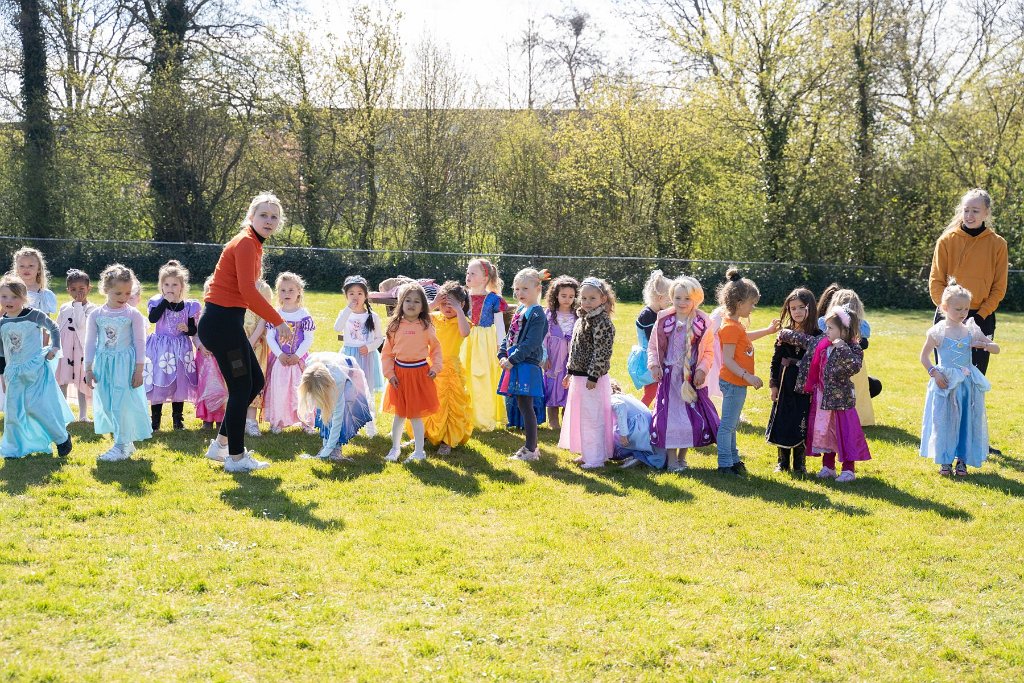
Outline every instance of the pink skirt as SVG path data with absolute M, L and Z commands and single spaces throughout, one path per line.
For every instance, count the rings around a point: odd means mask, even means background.
M 586 465 L 601 465 L 612 456 L 614 444 L 610 378 L 607 374 L 599 378 L 594 389 L 587 390 L 587 377 L 571 375 L 568 389 L 559 442 L 559 447 L 582 455 Z
M 61 356 L 57 361 L 57 366 L 55 374 L 58 386 L 74 385 L 78 393 L 88 396 L 92 396 L 92 389 L 84 380 L 84 348 L 75 331 L 68 329 L 60 331 L 61 351 Z
M 223 422 L 228 392 L 215 357 L 208 356 L 202 351 L 197 351 L 197 373 L 198 381 L 197 386 L 196 417 L 205 422 Z
M 276 357 L 272 356 L 269 362 L 268 373 L 264 395 L 263 417 L 272 427 L 281 429 L 300 424 L 313 425 L 313 415 L 300 415 L 298 408 L 298 398 L 297 391 L 304 365 L 305 357 L 303 363 L 287 366 L 280 363 Z
M 812 398 L 808 422 L 808 430 L 806 444 L 806 452 L 811 455 L 819 455 L 830 452 L 837 453 L 839 462 L 871 460 L 870 452 L 855 408 L 833 411 L 826 410 L 819 408 L 822 398 L 822 393 L 819 387 Z

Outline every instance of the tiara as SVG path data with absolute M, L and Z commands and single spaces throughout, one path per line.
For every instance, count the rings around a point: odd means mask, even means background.
M 590 286 L 599 290 L 605 293 L 606 289 L 603 282 L 597 278 L 590 276 L 592 277 L 587 277 L 581 282 L 581 286 Z
M 833 306 L 830 311 L 830 316 L 835 316 L 843 323 L 844 327 L 849 327 L 851 322 L 851 313 L 849 309 L 846 305 L 841 306 Z

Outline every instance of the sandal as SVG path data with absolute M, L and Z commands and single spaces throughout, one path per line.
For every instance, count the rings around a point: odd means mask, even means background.
M 955 467 L 955 475 L 959 477 L 964 477 L 968 475 L 967 465 L 962 461 L 958 460 Z
M 951 476 L 952 470 L 950 465 L 941 465 L 940 467 L 939 474 L 942 476 Z

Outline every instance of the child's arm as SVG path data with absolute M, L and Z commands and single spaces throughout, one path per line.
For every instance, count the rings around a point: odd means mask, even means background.
M 661 343 L 654 325 L 652 325 L 648 342 L 647 361 L 647 365 L 652 377 L 656 381 L 660 381 L 663 376 L 662 357 Z M 656 321 L 655 325 L 659 324 Z
M 336 396 L 327 439 L 325 440 L 318 456 L 323 459 L 328 457 L 333 449 L 332 445 L 337 443 L 344 423 L 347 406 L 345 404 L 343 388 L 343 384 L 338 383 L 339 378 L 335 376 L 335 370 L 331 370 L 331 374 L 334 379 Z M 325 420 L 326 416 L 321 415 L 321 420 Z
M 88 316 L 85 328 L 86 332 L 86 340 L 84 346 L 84 360 L 85 380 L 90 386 L 94 384 L 94 379 L 92 375 L 92 365 L 94 360 L 97 342 L 97 327 L 96 320 L 100 309 L 96 308 Z
M 773 401 L 777 399 L 779 391 L 781 375 L 782 349 L 781 342 L 777 342 L 774 348 L 773 354 L 770 366 L 769 379 L 769 386 Z
M 811 350 L 811 346 L 814 339 L 814 336 L 796 330 L 784 329 L 779 332 L 778 341 L 786 343 L 809 350 Z
M 268 328 L 266 335 L 268 346 L 272 354 L 276 357 L 279 357 L 284 353 L 278 341 L 277 332 L 276 327 L 271 327 L 270 323 L 266 323 Z
M 771 334 L 778 332 L 781 326 L 781 321 L 778 319 L 774 319 L 768 327 L 753 331 L 747 331 L 747 337 L 751 342 Z
M 267 333 L 267 327 L 265 321 L 257 316 L 257 321 L 253 331 L 248 338 L 251 347 L 255 348 L 260 339 Z
M 504 318 L 504 311 L 508 306 L 501 295 L 495 294 L 498 299 L 494 306 L 493 319 L 493 323 L 496 329 L 497 338 L 502 341 L 506 334 Z
M 157 323 L 162 317 L 169 303 L 159 294 L 157 294 L 148 301 L 148 319 L 150 323 Z
M 136 355 L 136 363 L 131 382 L 132 388 L 137 388 L 143 385 L 143 373 L 145 353 L 146 322 L 142 315 L 137 309 L 132 308 L 128 310 L 132 321 L 133 343 Z
M 49 333 L 49 350 L 46 355 L 47 359 L 52 359 L 61 348 L 59 329 L 52 319 L 42 311 L 37 309 L 33 313 L 32 322 L 36 323 L 39 327 L 45 330 Z
M 858 373 L 863 365 L 863 351 L 857 343 L 851 345 L 840 339 L 833 342 L 831 355 L 829 362 L 835 366 L 838 371 L 837 373 L 840 377 L 844 376 L 851 378 Z
M 334 330 L 339 333 L 344 333 L 347 321 L 351 314 L 352 310 L 349 306 L 345 306 L 339 313 L 334 324 Z
M 431 377 L 435 377 L 442 370 L 443 362 L 442 350 L 433 324 L 425 330 L 430 357 L 430 372 L 428 373 Z
M 384 345 L 381 354 L 382 373 L 393 386 L 398 386 L 398 381 L 395 372 L 395 353 L 391 337 L 386 335 Z
M 468 337 L 471 330 L 471 325 L 461 306 L 458 305 L 454 306 L 456 312 L 456 317 L 458 321 L 460 334 L 463 338 Z
M 312 347 L 314 339 L 315 323 L 311 316 L 305 318 L 299 323 L 303 328 L 305 332 L 302 342 L 293 354 L 298 358 L 304 357 Z
M 935 380 L 936 384 L 940 389 L 944 389 L 948 388 L 948 382 L 945 377 L 932 362 L 932 355 L 937 346 L 937 344 L 932 334 L 928 334 L 920 355 L 920 361 L 929 376 Z
M 610 363 L 614 345 L 615 330 L 614 325 L 607 315 L 597 317 L 594 326 L 594 353 L 588 366 L 588 380 L 587 385 L 589 389 L 593 389 L 600 377 L 608 373 L 610 369 Z
M 542 348 L 548 329 L 548 324 L 546 316 L 539 309 L 535 309 L 533 314 L 524 322 L 524 329 L 515 350 L 508 357 L 508 361 L 513 365 L 523 362 L 523 358 L 528 352 Z

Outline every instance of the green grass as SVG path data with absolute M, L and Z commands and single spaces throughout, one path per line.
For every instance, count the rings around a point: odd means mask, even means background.
M 356 462 L 338 465 L 296 458 L 319 447 L 317 439 L 294 431 L 249 442 L 274 466 L 255 475 L 228 475 L 201 457 L 207 434 L 161 432 L 128 463 L 96 464 L 108 442 L 75 425 L 76 449 L 67 460 L 44 456 L 2 462 L 0 478 L 0 680 L 687 680 L 1020 680 L 1024 674 L 1021 598 L 1024 525 L 1020 358 L 1024 348 L 1024 315 L 999 315 L 1002 355 L 993 359 L 988 407 L 993 442 L 1008 452 L 965 480 L 944 480 L 915 452 L 926 376 L 916 360 L 930 313 L 872 311 L 871 371 L 886 383 L 874 406 L 883 426 L 867 429 L 873 457 L 850 486 L 773 474 L 774 453 L 761 436 L 768 412 L 768 390 L 750 393 L 739 443 L 752 475 L 742 480 L 717 476 L 713 448 L 691 454 L 688 474 L 672 475 L 634 469 L 585 472 L 574 467 L 550 430 L 542 430 L 542 461 L 530 464 L 506 460 L 521 440 L 504 430 L 482 435 L 448 457 L 413 466 L 384 464 L 385 439 L 361 440 L 346 449 Z M 321 326 L 316 348 L 335 349 L 333 322 L 341 296 L 311 293 L 307 302 Z M 621 333 L 612 373 L 623 382 L 637 305 L 621 305 L 616 319 Z M 770 341 L 756 342 L 759 374 L 766 374 Z

